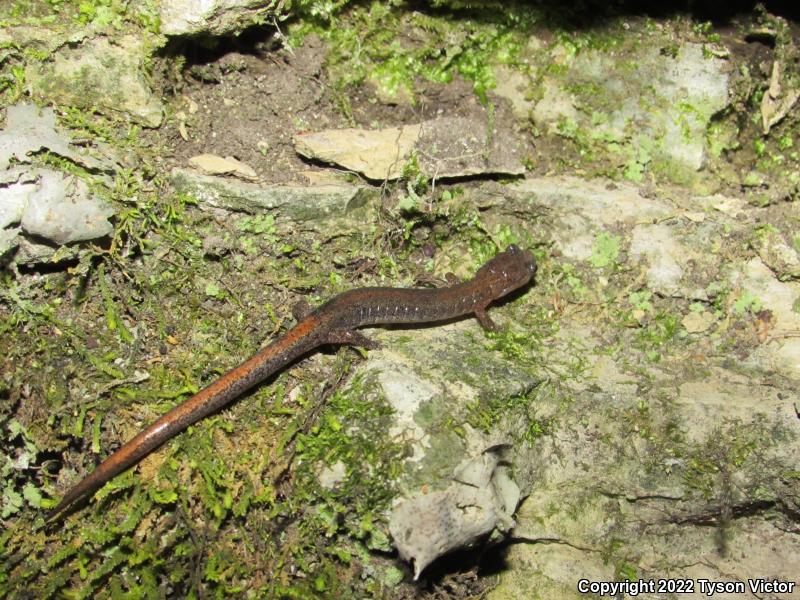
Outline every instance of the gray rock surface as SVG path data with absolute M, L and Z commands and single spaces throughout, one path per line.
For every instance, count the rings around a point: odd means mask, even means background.
M 421 572 L 434 560 L 456 549 L 469 548 L 494 531 L 505 533 L 515 525 L 511 515 L 515 512 L 520 490 L 508 474 L 509 468 L 500 464 L 503 447 L 488 448 L 478 456 L 467 460 L 461 465 L 446 489 L 417 495 L 401 501 L 392 511 L 389 522 L 390 532 L 401 557 L 414 565 L 414 578 L 418 578 Z
M 536 359 L 509 360 L 461 337 L 476 326 L 470 320 L 419 332 L 410 343 L 396 343 L 394 331 L 379 334 L 392 340 L 363 367 L 396 411 L 391 435 L 410 443 L 402 496 L 390 516 L 390 531 L 401 556 L 412 562 L 415 576 L 440 555 L 483 539 L 517 539 L 505 555 L 510 568 L 490 595 L 495 600 L 531 595 L 553 598 L 578 598 L 577 580 L 616 581 L 623 572 L 657 580 L 676 576 L 714 580 L 764 577 L 793 580 L 800 543 L 792 525 L 800 505 L 800 487 L 787 473 L 795 472 L 800 439 L 793 400 L 800 386 L 799 283 L 780 280 L 747 241 L 758 222 L 758 209 L 735 198 L 643 193 L 633 185 L 562 177 L 529 179 L 503 188 L 508 211 L 538 215 L 527 224 L 530 235 L 557 257 L 558 271 L 542 277 L 520 301 L 497 311 L 512 331 L 538 305 L 545 302 L 560 328 L 539 344 Z M 485 463 L 487 449 L 502 446 L 510 468 L 503 473 L 523 500 L 517 512 L 488 486 L 461 476 L 464 465 Z M 487 395 L 501 400 L 509 411 L 484 430 L 464 424 Z M 572 313 L 558 314 L 557 293 L 573 293 Z M 533 441 L 521 434 L 534 423 L 548 423 Z M 439 426 L 442 414 L 459 429 Z M 525 413 L 513 408 L 522 396 Z M 576 370 L 565 355 L 585 366 Z M 481 481 L 492 481 L 487 468 Z M 565 282 L 553 288 L 555 276 Z
M 31 104 L 21 104 L 7 108 L 5 129 L 0 134 L 0 256 L 23 243 L 25 250 L 16 257 L 17 263 L 35 262 L 52 256 L 55 251 L 52 247 L 21 237 L 23 234 L 40 238 L 57 245 L 98 238 L 108 235 L 114 230 L 108 219 L 113 215 L 113 210 L 89 190 L 85 182 L 75 176 L 68 176 L 52 169 L 21 166 L 8 168 L 12 158 L 19 163 L 29 163 L 31 153 L 46 150 L 88 168 L 104 170 L 108 163 L 71 148 L 68 137 L 57 130 L 53 110 L 48 108 L 41 109 Z
M 177 168 L 171 172 L 171 181 L 177 190 L 190 195 L 197 199 L 201 207 L 214 208 L 251 213 L 259 213 L 269 210 L 277 210 L 289 218 L 302 221 L 309 221 L 344 217 L 351 210 L 357 209 L 366 203 L 369 193 L 363 188 L 346 184 L 330 184 L 308 186 L 296 185 L 262 185 L 239 181 L 234 179 L 201 174 L 190 170 Z
M 160 3 L 161 33 L 171 36 L 184 36 L 200 34 L 219 35 L 228 35 L 237 33 L 256 22 L 273 15 L 280 6 L 281 2 L 257 0 L 165 0 Z
M 606 144 L 628 162 L 627 176 L 636 180 L 642 168 L 657 160 L 680 171 L 693 172 L 703 169 L 707 159 L 705 132 L 712 116 L 727 106 L 729 95 L 729 77 L 726 61 L 709 53 L 702 44 L 686 43 L 676 48 L 673 56 L 662 55 L 661 48 L 673 44 L 669 39 L 659 40 L 657 35 L 644 46 L 616 47 L 612 53 L 607 49 L 590 49 L 573 56 L 559 55 L 552 60 L 563 65 L 564 70 L 543 76 L 537 87 L 544 91 L 532 112 L 536 125 L 552 133 L 578 128 L 591 140 Z M 629 52 L 629 60 L 620 59 Z
M 26 69 L 26 79 L 30 89 L 36 96 L 86 109 L 99 108 L 127 115 L 133 120 L 147 127 L 157 127 L 162 123 L 164 108 L 162 102 L 151 90 L 147 82 L 146 69 L 147 47 L 143 38 L 131 36 L 122 36 L 111 40 L 102 37 L 90 38 L 76 48 L 66 47 L 59 49 L 51 63 L 31 63 Z
M 27 234 L 42 237 L 58 245 L 107 236 L 114 230 L 108 219 L 115 213 L 112 209 L 90 193 L 87 185 L 80 179 L 63 175 L 55 171 L 39 170 L 36 189 L 28 196 L 28 204 L 21 220 L 21 227 Z
M 513 132 L 493 123 L 489 132 L 487 122 L 465 117 L 441 117 L 423 123 L 379 130 L 344 129 L 315 132 L 295 136 L 295 147 L 298 153 L 308 158 L 335 164 L 360 173 L 372 180 L 397 179 L 413 164 L 412 168 L 431 178 L 448 178 L 490 174 L 521 175 L 524 171 Z
M 101 168 L 101 164 L 97 159 L 73 149 L 66 135 L 57 130 L 54 111 L 48 107 L 40 108 L 33 104 L 22 104 L 10 106 L 6 109 L 6 126 L 0 133 L 0 171 L 6 170 L 12 158 L 21 163 L 29 163 L 31 153 L 47 150 L 91 169 Z

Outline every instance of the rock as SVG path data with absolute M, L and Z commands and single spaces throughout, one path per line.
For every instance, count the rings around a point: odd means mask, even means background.
M 728 197 L 719 194 L 695 199 L 701 203 L 707 203 L 716 210 L 734 219 L 736 219 L 745 212 L 748 206 L 747 200 L 740 198 Z
M 415 373 L 406 365 L 400 364 L 395 360 L 378 359 L 372 370 L 376 375 L 377 381 L 394 411 L 393 423 L 388 433 L 396 438 L 406 437 L 415 440 L 409 460 L 420 461 L 425 457 L 425 451 L 430 445 L 431 441 L 425 430 L 416 420 L 417 413 L 426 403 L 434 400 L 441 389 L 433 382 L 420 374 Z
M 274 3 L 257 0 L 164 0 L 160 5 L 161 34 L 172 36 L 188 36 L 202 34 L 213 36 L 222 36 L 236 34 L 255 23 L 262 22 L 276 14 Z
M 538 375 L 473 342 L 478 326 L 471 318 L 448 325 L 416 330 L 413 341 L 404 343 L 398 338 L 403 332 L 375 332 L 374 336 L 384 342 L 384 350 L 371 352 L 370 360 L 362 366 L 361 382 L 393 408 L 393 422 L 389 428 L 391 437 L 407 443 L 405 474 L 398 482 L 402 493 L 390 515 L 390 532 L 402 557 L 413 562 L 415 577 L 434 559 L 459 548 L 466 548 L 488 535 L 502 537 L 514 526 L 512 517 L 519 499 L 530 491 L 534 481 L 530 447 L 511 445 L 510 440 L 519 439 L 529 426 L 528 410 L 523 417 L 511 410 L 486 430 L 476 430 L 465 421 L 469 410 L 492 410 L 477 408 L 488 397 L 498 400 L 498 407 L 505 406 L 500 399 L 516 398 L 527 393 L 541 381 Z M 507 313 L 493 315 L 499 321 L 513 323 L 514 316 Z M 511 474 L 508 463 L 526 465 Z M 453 434 L 453 422 L 458 423 L 461 435 Z
M 157 127 L 162 123 L 164 107 L 159 98 L 152 93 L 146 82 L 145 67 L 147 48 L 142 38 L 130 35 L 115 38 L 113 42 L 101 37 L 88 40 L 78 47 L 64 47 L 56 53 L 52 62 L 42 63 L 31 63 L 26 69 L 26 79 L 32 92 L 49 100 L 88 109 L 100 107 L 107 110 L 125 114 L 135 121 L 147 127 Z
M 576 177 L 541 177 L 524 179 L 509 188 L 524 201 L 546 208 L 552 216 L 552 227 L 549 232 L 563 256 L 584 262 L 591 257 L 595 238 L 599 232 L 624 226 L 630 228 L 639 222 L 646 222 L 661 219 L 671 214 L 672 210 L 668 203 L 642 196 L 634 185 L 626 184 L 612 186 L 600 179 L 586 181 Z
M 639 262 L 645 273 L 648 289 L 660 294 L 702 300 L 708 300 L 707 286 L 715 280 L 722 260 L 719 254 L 707 250 L 720 245 L 727 234 L 721 224 L 705 220 L 698 222 L 696 211 L 680 209 L 665 200 L 642 196 L 634 185 L 566 177 L 543 177 L 526 179 L 509 187 L 522 200 L 547 209 L 550 216 L 546 235 L 550 236 L 559 252 L 569 259 L 592 262 L 599 235 L 618 236 L 620 247 L 629 253 L 621 259 L 633 263 Z M 732 222 L 731 227 L 742 228 Z
M 505 175 L 516 176 L 524 174 L 519 137 L 509 128 L 509 124 L 495 122 L 487 115 L 487 119 L 481 119 L 462 117 L 442 117 L 421 123 L 420 137 L 416 145 L 418 165 L 422 173 L 432 178 L 461 177 L 480 175 Z
M 781 82 L 781 63 L 776 59 L 773 63 L 769 87 L 762 96 L 761 109 L 763 130 L 765 135 L 769 133 L 772 127 L 779 123 L 793 108 L 800 97 L 800 89 L 790 87 L 785 93 Z M 792 84 L 791 80 L 787 77 L 783 82 L 787 87 Z
M 299 134 L 294 137 L 295 150 L 304 157 L 339 165 L 347 169 L 356 171 L 373 180 L 396 179 L 401 176 L 407 160 L 415 146 L 421 131 L 421 125 L 411 125 L 400 128 L 391 128 L 373 131 L 355 129 L 327 130 L 311 133 Z
M 641 179 L 641 169 L 653 161 L 662 163 L 665 172 L 680 180 L 683 172 L 691 173 L 702 169 L 706 162 L 706 129 L 712 116 L 727 106 L 729 79 L 725 60 L 707 54 L 702 43 L 684 43 L 670 56 L 662 55 L 661 49 L 674 43 L 671 39 L 660 39 L 656 36 L 645 45 L 631 43 L 614 47 L 613 54 L 607 49 L 589 49 L 561 61 L 561 74 L 548 74 L 542 81 L 543 95 L 532 112 L 537 126 L 555 133 L 566 123 L 589 140 L 614 144 L 615 152 L 625 158 L 630 166 L 628 174 L 633 180 Z
M 518 71 L 503 65 L 499 65 L 494 68 L 496 81 L 496 87 L 492 90 L 495 95 L 506 99 L 510 102 L 514 116 L 521 121 L 526 123 L 535 105 L 528 97 L 532 84 L 530 78 Z
M 647 285 L 650 290 L 663 295 L 704 301 L 710 299 L 706 288 L 716 280 L 722 259 L 718 252 L 707 251 L 708 249 L 718 247 L 725 235 L 724 229 L 717 224 L 711 223 L 688 228 L 685 223 L 691 219 L 651 225 L 638 225 L 631 232 L 629 252 L 631 259 L 644 261 Z
M 8 228 L 0 229 L 0 258 L 11 249 L 17 246 L 18 238 L 22 228 L 16 227 L 12 227 Z
M 706 311 L 700 312 L 689 312 L 682 320 L 682 324 L 688 333 L 701 333 L 707 331 L 716 320 L 713 314 Z
M 31 103 L 7 107 L 6 128 L 0 134 L 0 256 L 24 241 L 19 235 L 38 236 L 58 245 L 101 237 L 111 233 L 114 229 L 107 219 L 114 213 L 112 209 L 89 192 L 87 185 L 81 180 L 50 169 L 35 169 L 23 166 L 7 169 L 12 158 L 21 163 L 30 163 L 29 153 L 47 150 L 90 169 L 109 170 L 109 162 L 86 155 L 71 148 L 68 137 L 56 130 L 55 113 L 49 108 L 41 109 Z M 54 255 L 53 247 L 29 241 L 16 258 L 20 263 L 33 262 Z
M 674 59 L 666 62 L 666 69 L 659 73 L 664 58 L 655 46 L 648 57 L 652 61 L 638 74 L 644 78 L 655 74 L 655 80 L 642 79 L 641 84 L 654 84 L 656 97 L 664 101 L 664 113 L 655 117 L 653 128 L 665 127 L 666 131 L 660 151 L 667 156 L 693 170 L 700 170 L 705 164 L 705 130 L 712 116 L 727 106 L 729 95 L 725 60 L 712 56 L 707 56 L 703 44 L 687 43 L 680 47 Z M 688 111 L 685 106 L 691 106 L 692 110 Z
M 18 224 L 21 220 L 27 206 L 29 197 L 36 189 L 36 177 L 22 168 L 17 168 L 4 172 L 0 171 L 0 229 L 4 229 L 13 224 Z
M 111 208 L 89 192 L 88 186 L 80 179 L 49 170 L 39 170 L 36 188 L 28 197 L 28 203 L 21 220 L 22 229 L 29 235 L 39 236 L 57 244 L 63 244 L 102 237 L 108 235 L 114 230 L 108 218 L 114 214 Z
M 61 47 L 67 44 L 80 44 L 90 33 L 89 29 L 73 28 L 51 28 L 34 25 L 10 25 L 4 22 L 4 27 L 0 28 L 0 64 L 4 61 L 6 57 L 20 54 L 26 50 L 38 53 L 42 55 L 48 55 L 55 52 Z
M 648 264 L 647 273 L 648 288 L 669 295 L 675 295 L 681 288 L 681 280 L 684 273 L 680 264 L 685 258 L 685 246 L 679 243 L 676 238 L 676 232 L 666 224 L 635 226 L 631 236 L 630 255 L 634 259 L 644 258 Z
M 432 178 L 471 176 L 481 174 L 519 175 L 525 172 L 517 153 L 516 136 L 495 126 L 491 132 L 487 132 L 487 122 L 463 117 L 443 117 L 418 124 L 372 131 L 356 129 L 330 130 L 296 135 L 294 139 L 296 152 L 308 158 L 331 163 L 361 173 L 369 179 L 377 181 L 399 178 L 412 161 L 411 169 L 418 168 L 421 173 Z
M 779 231 L 769 229 L 760 233 L 756 245 L 758 253 L 763 262 L 773 270 L 780 280 L 800 278 L 800 258 L 797 251 L 789 245 Z
M 780 282 L 768 267 L 758 258 L 754 258 L 733 271 L 730 276 L 730 284 L 732 288 L 745 290 L 758 300 L 761 310 L 768 310 L 771 314 L 769 334 L 765 341 L 745 361 L 761 371 L 770 372 L 775 371 L 789 378 L 800 379 L 800 338 L 797 333 L 800 329 L 800 315 L 796 308 L 800 302 L 800 282 Z
M 28 200 L 31 194 L 37 190 L 36 177 L 21 168 L 17 168 L 9 171 L 0 171 L 0 256 L 4 255 L 10 249 L 16 247 L 18 242 L 17 238 L 22 229 L 18 226 L 21 221 L 28 204 Z
M 48 169 L 35 169 L 25 170 L 19 169 L 4 172 L 0 178 L 0 256 L 23 241 L 19 234 L 39 237 L 58 245 L 102 237 L 110 234 L 114 230 L 108 218 L 114 214 L 111 208 L 88 191 L 88 187 L 82 180 Z M 31 260 L 19 260 L 24 263 L 53 256 L 53 247 L 41 244 L 32 244 L 24 254 Z
M 23 163 L 30 163 L 29 154 L 43 150 L 47 150 L 90 169 L 97 169 L 103 166 L 99 160 L 70 148 L 68 137 L 56 130 L 55 115 L 50 107 L 40 108 L 32 104 L 19 104 L 6 108 L 6 125 L 0 134 L 0 171 L 7 169 L 11 158 Z
M 618 260 L 627 268 L 640 264 L 648 290 L 659 295 L 708 302 L 722 289 L 750 295 L 756 303 L 743 309 L 755 313 L 764 312 L 763 320 L 766 330 L 756 347 L 742 347 L 740 362 L 761 372 L 775 372 L 790 378 L 800 378 L 800 315 L 797 308 L 800 302 L 800 282 L 779 280 L 794 278 L 797 271 L 797 254 L 778 231 L 767 229 L 760 231 L 755 247 L 760 257 L 741 262 L 730 262 L 732 240 L 741 240 L 742 251 L 746 251 L 747 223 L 753 219 L 745 200 L 717 196 L 686 199 L 692 210 L 686 211 L 664 200 L 642 197 L 632 185 L 604 185 L 600 180 L 584 181 L 574 178 L 530 178 L 509 187 L 520 201 L 532 204 L 537 213 L 543 209 L 547 217 L 543 241 L 552 241 L 553 249 L 568 260 L 584 263 L 591 259 L 595 241 L 600 232 L 612 232 L 619 237 L 620 255 Z M 682 317 L 682 324 L 687 333 L 700 334 L 710 329 L 718 319 L 711 311 L 691 311 Z M 697 207 L 705 209 L 713 218 L 697 219 Z
M 738 419 L 743 422 L 748 422 L 756 419 L 758 414 L 773 416 L 780 415 L 784 425 L 790 425 L 789 416 L 784 409 L 787 405 L 778 391 L 766 391 L 757 394 L 753 392 L 752 382 L 749 378 L 723 369 L 715 369 L 704 379 L 686 381 L 679 386 L 676 400 L 682 420 L 692 425 L 684 430 L 690 441 L 701 442 L 714 434 L 715 430 L 719 427 L 720 415 L 724 414 L 727 419 Z
M 178 192 L 188 194 L 197 199 L 201 208 L 217 208 L 254 214 L 276 209 L 289 218 L 301 221 L 308 221 L 346 217 L 349 211 L 365 206 L 370 192 L 364 188 L 347 184 L 329 184 L 313 186 L 289 185 L 271 185 L 267 186 L 241 182 L 234 179 L 199 174 L 188 170 L 176 168 L 171 172 L 171 181 Z
M 190 158 L 188 161 L 191 166 L 206 174 L 212 175 L 227 174 L 233 174 L 248 179 L 257 179 L 257 173 L 249 166 L 233 157 L 222 157 L 211 154 L 202 154 Z
M 55 251 L 51 245 L 36 242 L 29 240 L 22 235 L 15 240 L 15 245 L 17 249 L 13 257 L 15 263 L 23 265 L 30 265 L 47 262 L 53 259 L 57 252 L 65 259 L 74 258 L 74 252 L 70 252 L 68 247 L 62 247 L 58 250 L 68 249 L 66 253 Z
M 576 580 L 615 581 L 616 567 L 607 557 L 609 539 L 620 540 L 621 554 L 644 580 L 670 577 L 677 565 L 686 571 L 681 577 L 704 577 L 713 580 L 746 579 L 756 573 L 791 581 L 800 545 L 791 528 L 796 485 L 782 483 L 782 473 L 796 465 L 798 442 L 790 383 L 769 385 L 751 371 L 744 374 L 722 368 L 707 368 L 693 377 L 690 369 L 663 373 L 654 367 L 643 372 L 627 367 L 628 353 L 622 352 L 616 367 L 599 370 L 597 379 L 570 383 L 572 407 L 560 417 L 558 429 L 538 442 L 539 479 L 515 515 L 514 543 L 504 556 L 506 568 L 498 586 L 487 596 L 495 600 L 520 597 L 575 598 Z M 563 321 L 564 337 L 589 341 L 585 328 Z M 584 357 L 609 359 L 602 342 L 595 349 L 584 347 Z M 616 384 L 619 371 L 626 371 L 627 389 Z M 725 522 L 725 509 L 734 515 Z M 559 404 L 556 398 L 543 403 Z M 647 380 L 646 392 L 639 386 Z
M 536 104 L 533 111 L 533 119 L 536 124 L 547 129 L 551 133 L 557 133 L 559 124 L 563 121 L 577 121 L 579 114 L 575 106 L 573 97 L 552 78 L 545 78 L 542 83 L 542 97 Z
M 319 474 L 319 482 L 322 487 L 326 489 L 333 489 L 346 478 L 346 465 L 340 460 L 330 466 L 327 466 L 322 469 Z
M 505 533 L 515 526 L 512 517 L 519 499 L 519 489 L 510 477 L 508 467 L 500 464 L 503 447 L 487 448 L 483 453 L 460 465 L 459 472 L 446 489 L 418 495 L 401 501 L 391 512 L 389 527 L 394 543 L 403 559 L 413 563 L 415 579 L 434 560 L 454 550 L 468 548 L 495 530 Z

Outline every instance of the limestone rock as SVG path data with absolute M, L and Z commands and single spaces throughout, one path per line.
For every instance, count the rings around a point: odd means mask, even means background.
M 63 103 L 88 109 L 99 107 L 112 111 L 129 115 L 131 119 L 148 127 L 158 127 L 162 122 L 164 108 L 159 98 L 152 93 L 146 80 L 145 67 L 145 48 L 143 39 L 133 36 L 122 36 L 112 41 L 102 37 L 90 39 L 76 48 L 64 47 L 56 53 L 52 62 L 30 64 L 26 70 L 26 80 L 34 94 Z
M 495 124 L 492 131 L 487 131 L 487 122 L 465 117 L 442 117 L 418 124 L 372 131 L 356 129 L 328 130 L 297 135 L 294 140 L 297 152 L 308 158 L 334 164 L 361 173 L 369 179 L 377 181 L 402 177 L 405 168 L 418 168 L 421 173 L 432 178 L 448 178 L 490 174 L 521 175 L 524 171 L 517 149 L 513 133 L 499 129 Z

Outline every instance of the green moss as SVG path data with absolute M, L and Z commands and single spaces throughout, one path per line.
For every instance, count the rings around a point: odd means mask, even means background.
M 570 55 L 574 56 L 584 51 L 595 50 L 603 52 L 611 51 L 618 46 L 623 39 L 620 34 L 623 31 L 613 32 L 613 27 L 604 31 L 589 29 L 582 31 L 560 29 L 554 32 L 554 38 L 557 45 L 565 49 Z
M 372 2 L 366 5 L 352 5 L 345 11 L 318 11 L 311 16 L 325 16 L 314 20 L 299 21 L 290 30 L 290 38 L 296 45 L 301 37 L 313 31 L 324 38 L 331 45 L 328 66 L 340 90 L 369 80 L 386 97 L 413 100 L 415 92 L 415 79 L 419 77 L 444 84 L 458 74 L 472 83 L 476 94 L 485 104 L 487 91 L 496 85 L 492 66 L 496 64 L 514 64 L 524 43 L 525 35 L 537 18 L 532 12 L 511 6 L 501 11 L 475 9 L 472 20 L 461 19 L 448 12 L 430 13 L 409 10 L 406 2 Z
M 616 264 L 618 260 L 620 249 L 621 237 L 605 232 L 601 232 L 596 236 L 589 262 L 594 268 L 604 268 Z
M 628 302 L 637 309 L 644 312 L 648 312 L 654 309 L 651 301 L 652 293 L 648 290 L 642 290 L 644 291 L 631 292 L 628 297 Z
M 708 500 L 719 497 L 723 491 L 720 486 L 724 484 L 721 477 L 729 477 L 732 472 L 741 468 L 758 448 L 764 449 L 763 439 L 759 431 L 764 424 L 744 424 L 735 420 L 727 420 L 704 441 L 689 448 L 685 459 L 684 482 L 691 491 Z
M 154 34 L 159 32 L 160 24 L 157 3 L 153 0 L 145 0 L 134 3 L 123 0 L 13 0 L 0 6 L 0 22 L 5 21 L 5 25 L 34 25 L 91 26 L 95 31 L 124 30 L 132 27 L 141 28 Z
M 2 93 L 4 102 L 9 105 L 17 103 L 23 96 L 25 89 L 25 68 L 19 65 L 12 65 L 11 67 L 0 72 L 0 93 Z
M 749 291 L 744 289 L 739 296 L 734 302 L 732 306 L 733 312 L 742 315 L 746 312 L 758 312 L 761 310 L 762 304 L 761 300 Z
M 680 320 L 677 315 L 663 312 L 657 312 L 651 320 L 642 328 L 637 333 L 637 345 L 645 351 L 647 358 L 653 362 L 657 362 L 662 358 L 662 354 L 666 349 L 668 352 L 670 343 L 675 339 L 680 329 Z

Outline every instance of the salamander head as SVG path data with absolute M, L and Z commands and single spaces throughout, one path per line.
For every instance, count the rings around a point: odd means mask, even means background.
M 536 271 L 536 264 L 531 252 L 520 248 L 512 244 L 503 252 L 496 255 L 480 268 L 475 275 L 475 279 L 482 287 L 488 291 L 492 300 L 500 298 L 530 282 Z

